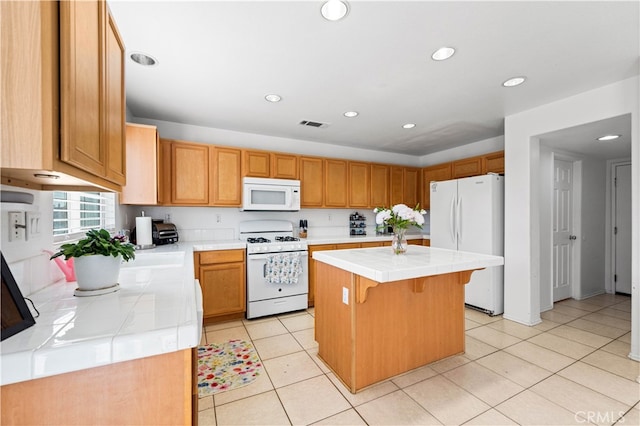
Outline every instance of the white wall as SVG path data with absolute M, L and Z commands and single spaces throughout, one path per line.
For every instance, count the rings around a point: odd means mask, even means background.
M 632 230 L 632 333 L 631 356 L 640 360 L 640 294 L 638 281 L 640 274 L 640 222 L 639 218 L 640 180 L 638 169 L 640 162 L 639 121 L 639 106 L 640 92 L 638 76 L 517 114 L 505 118 L 505 174 L 510 178 L 505 181 L 505 318 L 530 325 L 540 322 L 540 276 L 541 224 L 540 219 L 541 195 L 538 175 L 540 171 L 540 146 L 537 135 L 630 113 L 632 118 Z
M 420 166 L 419 157 L 415 156 L 331 145 L 310 141 L 270 136 L 197 126 L 171 122 L 134 117 L 133 116 L 131 122 L 157 126 L 161 138 L 175 139 L 234 147 L 276 151 L 315 156 L 322 156 L 362 161 L 389 163 L 416 167 Z
M 462 146 L 441 151 L 436 153 L 430 154 L 420 157 L 420 166 L 424 167 L 453 161 L 466 158 L 503 150 L 504 148 L 504 136 L 497 137 L 475 142 Z
M 355 212 L 365 216 L 367 225 L 366 231 L 368 236 L 375 236 L 375 216 L 372 209 L 302 209 L 298 212 L 249 212 L 241 211 L 237 208 L 205 207 L 153 207 L 131 206 L 129 210 L 130 227 L 135 226 L 135 217 L 140 215 L 143 210 L 146 216 L 165 220 L 176 224 L 181 241 L 234 240 L 239 239 L 238 226 L 241 221 L 273 219 L 290 221 L 296 229 L 300 219 L 306 219 L 308 223 L 308 238 L 319 238 L 330 236 L 349 237 L 349 215 Z M 420 233 L 420 229 L 414 228 L 410 233 Z

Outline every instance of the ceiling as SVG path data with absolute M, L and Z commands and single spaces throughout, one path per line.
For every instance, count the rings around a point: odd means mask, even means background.
M 350 1 L 347 17 L 333 23 L 320 16 L 321 1 L 112 1 L 108 1 L 127 49 L 127 57 L 134 52 L 144 52 L 159 60 L 155 67 L 144 67 L 126 59 L 127 107 L 136 117 L 412 155 L 423 155 L 502 135 L 504 117 L 639 74 L 639 1 L 467 2 L 447 1 Z M 430 55 L 441 46 L 453 46 L 457 52 L 449 60 L 437 62 Z M 507 89 L 501 83 L 514 76 L 527 76 L 525 84 Z M 319 129 L 298 124 L 304 119 L 328 124 Z M 276 93 L 283 98 L 279 103 L 266 102 L 264 95 Z M 342 116 L 347 110 L 360 113 L 355 119 Z M 413 129 L 401 128 L 404 123 L 416 123 Z M 580 135 L 588 140 L 601 135 Z

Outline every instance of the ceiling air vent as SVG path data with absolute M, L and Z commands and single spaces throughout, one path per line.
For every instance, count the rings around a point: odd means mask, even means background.
M 328 124 L 326 123 L 317 122 L 305 120 L 303 120 L 298 124 L 305 126 L 313 127 L 318 128 L 324 128 L 328 126 Z

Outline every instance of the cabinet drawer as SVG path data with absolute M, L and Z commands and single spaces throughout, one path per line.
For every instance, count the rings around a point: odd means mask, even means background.
M 241 250 L 231 250 L 209 251 L 199 253 L 199 258 L 200 264 L 230 263 L 233 262 L 243 262 L 245 258 L 245 251 L 240 249 Z

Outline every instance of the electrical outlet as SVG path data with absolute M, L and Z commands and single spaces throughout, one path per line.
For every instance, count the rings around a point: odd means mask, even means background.
M 342 303 L 348 305 L 349 303 L 349 289 L 345 287 L 343 287 L 342 296 Z
M 41 238 L 41 216 L 40 212 L 26 212 L 26 240 L 33 240 Z
M 25 221 L 25 212 L 9 212 L 9 241 L 25 241 L 25 230 L 26 226 Z
M 216 221 L 217 223 L 221 223 L 221 214 L 216 214 Z
M 170 213 L 166 213 L 165 216 L 165 221 L 166 223 L 170 223 L 171 221 L 171 215 Z
M 328 221 L 332 221 L 332 215 L 330 214 L 328 214 Z

